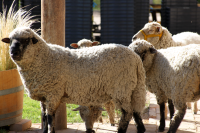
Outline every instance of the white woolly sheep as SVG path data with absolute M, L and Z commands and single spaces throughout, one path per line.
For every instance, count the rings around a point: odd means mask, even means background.
M 164 131 L 165 125 L 165 118 L 164 112 L 165 108 L 165 104 L 169 98 L 170 119 L 171 117 L 170 127 L 168 133 L 175 133 L 179 126 L 185 114 L 187 106 L 185 102 L 192 102 L 197 101 L 200 97 L 200 87 L 199 89 L 200 81 L 200 46 L 197 44 L 192 44 L 184 46 L 172 47 L 165 49 L 156 50 L 150 43 L 144 40 L 137 40 L 128 46 L 141 57 L 146 73 L 146 85 L 148 90 L 156 95 L 157 101 L 160 106 L 160 122 L 159 131 Z M 174 115 L 174 105 L 178 112 Z
M 161 26 L 159 23 L 155 22 L 151 22 L 146 24 L 145 25 L 138 33 L 133 36 L 132 41 L 133 41 L 137 39 L 143 39 L 149 42 L 157 49 L 168 48 L 168 47 L 177 46 L 184 46 L 190 44 L 200 44 L 200 35 L 196 34 L 198 33 L 188 32 L 183 32 L 172 36 L 172 35 L 166 28 Z M 194 107 L 194 114 L 196 114 L 198 110 L 197 107 L 197 102 L 195 102 Z M 191 108 L 191 104 L 187 102 L 188 108 Z
M 81 40 L 77 43 L 74 43 L 70 44 L 71 47 L 76 48 L 80 48 L 89 47 L 96 46 L 100 43 L 97 41 L 92 42 L 92 41 L 87 39 L 83 39 Z
M 132 41 L 134 41 L 137 39 L 143 39 L 151 43 L 156 49 L 161 49 L 176 46 L 184 46 L 190 44 L 200 44 L 200 35 L 196 34 L 198 33 L 188 32 L 183 32 L 173 36 L 172 38 L 172 34 L 167 30 L 167 28 L 161 26 L 159 23 L 155 22 L 152 22 L 145 24 L 145 26 L 137 33 L 133 36 Z
M 99 121 L 103 123 L 102 116 L 102 111 L 106 111 L 101 108 L 103 107 L 99 105 L 97 106 L 88 107 L 84 106 L 80 106 L 72 111 L 79 111 L 80 114 L 82 119 L 85 123 L 86 127 L 86 129 L 92 129 L 95 122 L 99 120 Z M 108 114 L 111 125 L 112 126 L 116 125 L 115 124 L 114 120 L 115 114 L 115 106 L 113 102 L 111 101 L 108 102 L 104 104 L 106 110 Z M 71 47 L 76 48 L 82 48 L 95 46 L 99 44 L 99 42 L 97 41 L 92 42 L 92 41 L 87 39 L 83 39 L 78 42 L 79 43 L 74 43 L 70 44 Z
M 10 33 L 9 38 L 2 39 L 3 42 L 10 43 L 10 55 L 14 62 L 15 62 L 25 88 L 28 92 L 30 98 L 40 101 L 42 106 L 44 122 L 44 132 L 50 131 L 49 132 L 54 133 L 55 121 L 55 113 L 58 106 L 62 102 L 87 106 L 101 105 L 111 100 L 115 103 L 115 106 L 121 110 L 122 114 L 118 128 L 118 132 L 122 133 L 126 132 L 130 120 L 133 116 L 139 133 L 145 132 L 145 128 L 141 118 L 141 113 L 145 106 L 146 95 L 145 84 L 145 71 L 140 57 L 130 49 L 125 46 L 117 44 L 108 44 L 80 49 L 71 49 L 62 47 L 58 45 L 47 44 L 39 35 L 29 28 L 17 28 Z M 89 132 L 94 132 L 89 129 Z

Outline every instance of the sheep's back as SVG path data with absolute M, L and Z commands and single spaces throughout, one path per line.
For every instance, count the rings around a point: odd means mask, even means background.
M 152 67 L 153 68 L 147 77 L 149 77 L 149 75 L 154 74 L 154 78 L 150 77 L 151 78 L 147 78 L 147 81 L 153 83 L 155 88 L 157 88 L 162 89 L 169 98 L 177 98 L 177 100 L 187 101 L 188 102 L 194 97 L 194 93 L 200 91 L 199 87 L 200 79 L 200 46 L 193 44 L 195 45 L 191 45 L 176 47 L 172 47 L 165 49 L 158 50 L 158 52 L 156 56 L 155 57 L 154 63 Z
M 62 65 L 65 66 L 62 70 L 65 81 L 66 86 L 65 91 L 69 97 L 67 99 L 67 103 L 72 103 L 84 105 L 93 104 L 104 103 L 112 98 L 119 99 L 124 99 L 124 101 L 130 102 L 132 93 L 137 84 L 137 78 L 138 64 L 142 64 L 141 60 L 138 55 L 126 47 L 121 45 L 113 44 L 104 44 L 104 45 L 87 48 L 76 50 L 72 50 L 68 55 L 67 61 Z

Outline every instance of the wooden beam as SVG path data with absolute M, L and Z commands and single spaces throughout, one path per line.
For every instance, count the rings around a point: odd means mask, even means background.
M 60 45 L 65 47 L 65 0 L 41 0 L 41 37 L 48 43 L 50 43 Z M 55 118 L 56 116 L 55 125 L 55 130 L 59 130 L 66 129 L 67 127 L 66 107 L 66 105 L 64 102 L 62 105 L 61 103 L 56 112 Z

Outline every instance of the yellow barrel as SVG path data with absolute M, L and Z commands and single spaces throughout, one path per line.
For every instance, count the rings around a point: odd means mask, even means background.
M 16 123 L 22 120 L 23 101 L 23 98 L 24 88 L 21 81 L 18 71 L 15 69 L 11 69 L 13 70 L 1 71 L 0 72 L 0 127 Z

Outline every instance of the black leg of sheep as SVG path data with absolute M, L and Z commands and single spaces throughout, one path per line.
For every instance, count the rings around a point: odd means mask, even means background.
M 123 109 L 121 109 L 122 115 L 120 120 L 118 129 L 118 133 L 126 133 L 129 123 L 132 117 L 132 113 L 129 113 L 127 112 Z
M 140 113 L 136 112 L 134 112 L 133 115 L 136 125 L 137 129 L 137 133 L 144 133 L 146 130 L 143 123 Z
M 53 125 L 56 125 L 52 123 L 56 122 L 55 121 L 55 114 L 53 115 L 48 115 L 50 114 L 47 115 L 48 121 L 48 132 L 51 133 L 55 133 L 55 130 Z
M 173 103 L 171 99 L 168 99 L 168 106 L 170 113 L 170 118 L 171 120 L 174 115 L 174 111 L 175 112 Z
M 165 129 L 165 102 L 163 102 L 159 104 L 160 108 L 160 125 L 158 130 L 159 132 L 163 132 Z
M 46 112 L 46 107 L 44 103 L 42 102 L 40 103 L 41 107 L 42 115 L 42 121 L 43 119 L 42 123 L 43 127 L 42 126 L 43 130 L 43 133 L 47 133 L 48 131 L 47 117 Z
M 178 111 L 173 118 L 174 119 L 171 119 L 170 123 L 170 127 L 168 132 L 166 133 L 176 133 L 177 130 L 180 124 L 183 119 L 186 112 L 187 107 L 185 102 L 184 108 L 183 106 L 180 110 L 179 108 Z

